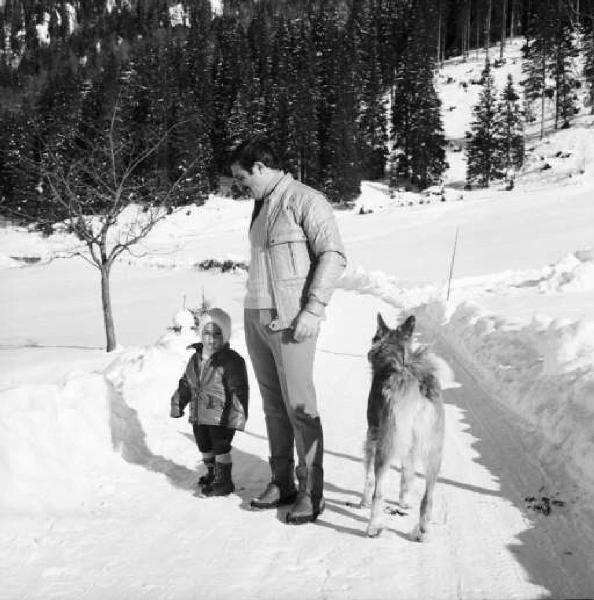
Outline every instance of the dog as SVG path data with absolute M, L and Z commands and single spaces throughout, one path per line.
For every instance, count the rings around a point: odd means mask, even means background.
M 384 489 L 392 460 L 401 461 L 401 478 L 398 507 L 405 511 L 410 508 L 408 497 L 417 464 L 422 466 L 425 478 L 425 491 L 421 501 L 419 522 L 412 534 L 413 540 L 422 541 L 426 539 L 432 508 L 434 487 L 441 467 L 445 424 L 444 410 L 437 370 L 426 346 L 414 350 L 411 346 L 416 317 L 410 316 L 395 329 L 390 329 L 379 312 L 377 318 L 377 328 L 368 357 L 372 370 L 372 382 L 368 400 L 367 415 L 368 426 L 364 450 L 365 458 L 365 481 L 361 507 L 371 507 L 367 531 L 368 537 L 376 537 L 381 534 L 382 524 Z

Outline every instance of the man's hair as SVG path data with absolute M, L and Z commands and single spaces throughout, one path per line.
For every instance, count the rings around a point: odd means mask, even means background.
M 270 144 L 266 141 L 260 138 L 255 138 L 244 141 L 231 152 L 229 159 L 229 167 L 234 164 L 238 164 L 244 170 L 251 172 L 254 164 L 259 161 L 266 166 L 273 169 L 280 169 L 279 162 L 275 153 Z

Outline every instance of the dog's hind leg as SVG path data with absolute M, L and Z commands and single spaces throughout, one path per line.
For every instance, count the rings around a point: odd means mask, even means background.
M 375 486 L 367 531 L 368 537 L 375 537 L 379 536 L 382 530 L 383 516 L 383 502 L 385 486 L 387 482 L 390 467 L 392 451 L 392 441 L 393 435 L 389 432 L 383 432 L 380 436 L 376 445 L 376 449 L 374 465 L 375 477 Z
M 371 503 L 372 497 L 375 487 L 375 460 L 377 441 L 377 427 L 368 427 L 364 450 L 364 469 L 365 473 L 364 478 L 364 483 L 363 496 L 360 504 L 360 508 L 369 507 Z
M 431 517 L 433 502 L 433 493 L 437 477 L 437 472 L 426 472 L 426 488 L 420 506 L 420 516 L 418 525 L 415 528 L 412 534 L 413 540 L 420 542 L 425 541 L 428 531 L 428 525 Z
M 411 505 L 409 501 L 411 488 L 413 482 L 415 478 L 414 452 L 412 450 L 402 459 L 401 470 L 401 474 L 398 505 L 402 509 L 407 510 L 411 508 Z
M 433 444 L 424 460 L 424 468 L 426 485 L 425 492 L 421 501 L 420 510 L 419 522 L 412 534 L 413 539 L 420 542 L 424 541 L 427 536 L 428 528 L 432 513 L 433 503 L 433 493 L 440 469 L 442 458 L 443 436 L 443 430 L 437 434 Z

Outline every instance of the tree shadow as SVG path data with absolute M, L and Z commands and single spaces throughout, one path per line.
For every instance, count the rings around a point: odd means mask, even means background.
M 119 452 L 124 460 L 132 464 L 138 465 L 148 470 L 165 476 L 172 486 L 187 491 L 196 492 L 198 475 L 197 471 L 179 464 L 170 459 L 152 452 L 147 443 L 147 437 L 136 410 L 132 408 L 125 402 L 122 392 L 110 381 L 106 380 L 109 387 L 109 422 L 113 449 Z M 242 451 L 234 447 L 232 451 L 234 478 L 236 485 L 236 494 L 242 498 L 242 506 L 248 505 L 255 489 L 253 485 L 246 484 L 243 480 L 243 474 L 254 474 L 249 477 L 264 478 L 269 465 L 260 458 Z M 193 434 L 181 433 L 195 444 Z
M 110 381 L 106 378 L 109 388 L 109 421 L 112 445 L 115 451 L 119 451 L 123 459 L 127 462 L 141 466 L 153 472 L 163 474 L 174 487 L 189 491 L 194 488 L 196 481 L 196 472 L 161 455 L 154 454 L 150 449 L 147 443 L 146 435 L 136 410 L 132 408 L 126 403 L 120 390 Z

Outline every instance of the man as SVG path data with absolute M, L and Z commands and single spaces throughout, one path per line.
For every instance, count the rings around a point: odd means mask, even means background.
M 251 503 L 254 508 L 269 508 L 293 504 L 287 515 L 287 522 L 297 524 L 315 521 L 324 508 L 323 487 L 323 432 L 317 407 L 313 375 L 313 366 L 320 321 L 336 284 L 346 265 L 345 253 L 332 208 L 322 194 L 294 179 L 280 168 L 271 147 L 262 140 L 243 142 L 233 153 L 230 161 L 232 174 L 239 185 L 249 190 L 255 199 L 249 235 L 251 249 L 244 317 L 246 343 L 262 396 L 270 451 L 271 483 Z M 294 449 L 298 458 L 298 467 L 294 469 Z M 295 485 L 294 472 L 297 476 L 298 489 Z

